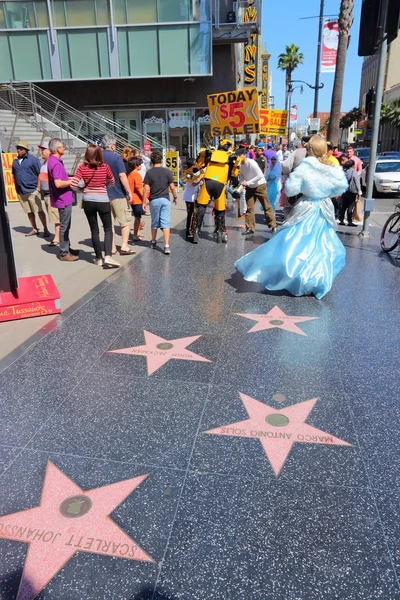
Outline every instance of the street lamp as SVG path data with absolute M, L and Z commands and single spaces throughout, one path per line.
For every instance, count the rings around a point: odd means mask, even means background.
M 290 120 L 291 108 L 291 100 L 292 94 L 294 90 L 300 88 L 300 94 L 303 94 L 303 85 L 299 86 L 292 87 L 292 85 L 293 81 L 290 81 L 288 87 L 288 124 L 287 131 L 288 145 L 290 142 L 290 124 L 291 118 Z
M 311 89 L 315 89 L 316 99 L 316 105 L 318 102 L 318 91 L 324 87 L 324 83 L 319 84 L 314 86 L 302 80 L 290 80 L 288 86 L 288 94 L 291 92 L 289 91 L 295 89 L 293 88 L 292 87 L 292 83 L 300 83 L 306 85 Z M 289 111 L 289 119 L 288 123 L 290 124 L 290 108 Z M 315 115 L 315 110 L 314 113 Z

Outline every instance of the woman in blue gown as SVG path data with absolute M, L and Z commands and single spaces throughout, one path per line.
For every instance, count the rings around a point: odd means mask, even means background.
M 290 175 L 284 189 L 289 198 L 301 194 L 290 215 L 271 239 L 237 261 L 235 265 L 247 281 L 260 283 L 267 289 L 273 291 L 286 290 L 295 296 L 309 295 L 314 294 L 319 300 L 330 290 L 334 279 L 345 266 L 346 250 L 336 234 L 336 224 L 333 206 L 330 198 L 340 196 L 349 187 L 341 166 L 331 166 L 327 160 L 327 149 L 325 140 L 320 135 L 314 135 L 307 144 L 307 156 Z

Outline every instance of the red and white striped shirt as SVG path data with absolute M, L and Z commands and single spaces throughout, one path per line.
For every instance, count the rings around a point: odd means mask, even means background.
M 72 180 L 71 187 L 77 187 L 81 179 L 85 182 L 85 186 L 83 191 L 84 195 L 84 200 L 86 196 L 108 196 L 107 189 L 107 184 L 111 185 L 111 186 L 115 184 L 115 180 L 109 165 L 103 163 L 96 168 L 92 168 L 85 164 L 79 166 Z

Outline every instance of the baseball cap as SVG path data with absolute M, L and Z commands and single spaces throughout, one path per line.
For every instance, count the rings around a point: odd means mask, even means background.
M 259 148 L 263 148 L 265 147 L 265 143 L 264 142 L 260 142 L 259 144 L 258 142 L 258 146 Z
M 40 149 L 49 149 L 48 143 L 46 142 L 41 142 L 43 143 L 37 146 Z
M 30 148 L 27 142 L 22 140 L 19 140 L 16 144 L 16 148 L 22 148 L 27 150 L 28 152 L 30 149 Z

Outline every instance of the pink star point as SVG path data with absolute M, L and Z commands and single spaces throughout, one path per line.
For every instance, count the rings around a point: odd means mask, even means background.
M 276 476 L 279 476 L 293 445 L 295 442 L 304 443 L 351 446 L 351 444 L 310 425 L 305 422 L 317 402 L 318 398 L 303 401 L 282 409 L 276 409 L 246 395 L 239 392 L 240 396 L 250 418 L 203 432 L 210 434 L 259 439 L 262 446 Z
M 301 335 L 306 336 L 308 335 L 295 324 L 317 319 L 320 317 L 291 316 L 284 313 L 278 306 L 274 306 L 267 314 L 255 314 L 235 313 L 238 315 L 258 322 L 248 331 L 248 333 L 270 329 L 277 328 L 289 331 Z
M 109 353 L 124 354 L 129 354 L 145 356 L 147 361 L 147 370 L 149 376 L 170 360 L 174 359 L 205 362 L 212 362 L 212 361 L 193 352 L 187 349 L 188 346 L 201 337 L 201 335 L 194 336 L 172 340 L 168 340 L 144 330 L 144 334 L 146 343 L 144 345 L 116 350 L 108 351 Z
M 0 538 L 30 543 L 16 600 L 33 600 L 76 552 L 80 551 L 117 557 L 138 561 L 154 562 L 152 558 L 133 541 L 109 516 L 149 475 L 143 475 L 90 490 L 84 491 L 52 463 L 48 460 L 42 491 L 40 506 L 0 517 Z

